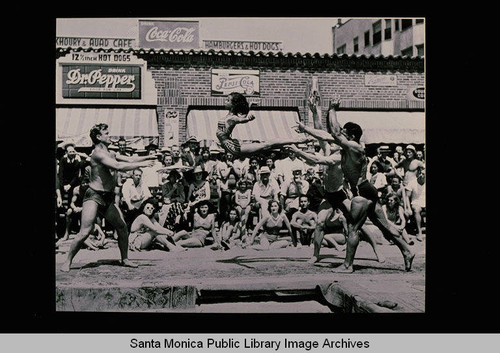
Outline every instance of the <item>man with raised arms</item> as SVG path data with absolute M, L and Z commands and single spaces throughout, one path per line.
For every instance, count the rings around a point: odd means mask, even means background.
M 322 202 L 319 207 L 316 227 L 313 234 L 313 241 L 314 251 L 309 263 L 315 263 L 319 261 L 319 257 L 321 246 L 325 233 L 325 225 L 328 219 L 334 215 L 333 210 L 340 209 L 348 221 L 350 217 L 349 212 L 350 206 L 350 202 L 344 187 L 344 173 L 341 166 L 341 158 L 340 147 L 334 144 L 332 146 L 324 141 L 331 136 L 323 130 L 323 126 L 317 112 L 318 101 L 314 96 L 308 100 L 309 107 L 313 114 L 313 124 L 314 128 L 309 127 L 299 123 L 299 128 L 303 131 L 319 139 L 319 142 L 322 153 L 308 153 L 291 144 L 290 148 L 297 153 L 296 154 L 307 162 L 318 164 L 324 168 L 323 177 L 324 199 L 328 202 Z M 379 262 L 384 262 L 385 258 L 379 251 L 378 246 L 374 238 L 370 232 L 363 232 L 366 239 L 371 245 Z M 335 249 L 339 251 L 343 248 L 332 239 Z M 322 135 L 325 138 L 318 138 Z
M 334 271 L 351 273 L 354 271 L 353 264 L 356 250 L 359 243 L 359 232 L 367 217 L 381 230 L 384 236 L 399 248 L 403 256 L 406 271 L 410 271 L 414 255 L 409 248 L 397 230 L 389 224 L 378 201 L 378 192 L 366 177 L 366 169 L 368 160 L 363 145 L 359 142 L 363 132 L 360 126 L 352 122 L 347 122 L 342 129 L 337 120 L 336 111 L 341 101 L 337 99 L 329 103 L 328 119 L 331 135 L 324 131 L 313 131 L 311 135 L 326 142 L 332 142 L 341 147 L 341 166 L 344 176 L 353 195 L 349 213 L 346 217 L 348 221 L 348 232 L 345 262 Z M 305 125 L 299 122 L 299 129 L 306 131 Z
M 89 186 L 84 196 L 81 214 L 81 225 L 80 230 L 71 244 L 67 258 L 60 270 L 64 272 L 69 272 L 74 257 L 80 249 L 92 230 L 96 218 L 99 213 L 116 231 L 118 235 L 118 245 L 121 256 L 121 265 L 128 267 L 137 267 L 139 266 L 128 259 L 128 229 L 122 215 L 114 202 L 115 198 L 114 192 L 116 184 L 116 171 L 127 171 L 145 167 L 151 167 L 158 156 L 152 155 L 137 157 L 133 157 L 117 154 L 107 149 L 111 142 L 107 124 L 101 123 L 93 126 L 90 131 L 90 137 L 94 145 L 90 161 L 90 177 Z

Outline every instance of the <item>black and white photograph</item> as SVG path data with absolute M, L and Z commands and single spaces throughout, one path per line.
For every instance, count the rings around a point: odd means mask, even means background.
M 218 15 L 201 17 L 176 17 L 175 12 L 152 16 L 125 11 L 120 17 L 100 10 L 94 16 L 78 12 L 42 20 L 50 28 L 45 42 L 38 22 L 23 21 L 30 32 L 10 55 L 17 87 L 8 90 L 21 101 L 5 103 L 19 116 L 6 118 L 5 139 L 14 137 L 14 143 L 5 144 L 14 160 L 14 177 L 3 187 L 16 193 L 6 215 L 4 237 L 5 273 L 2 290 L 10 314 L 5 318 L 0 345 L 10 351 L 78 351 L 135 352 L 160 348 L 176 352 L 301 351 L 362 350 L 366 352 L 421 351 L 490 352 L 498 343 L 498 325 L 494 324 L 496 305 L 495 229 L 482 229 L 494 207 L 485 207 L 478 196 L 492 184 L 481 184 L 482 176 L 471 166 L 479 166 L 471 136 L 482 134 L 486 126 L 476 109 L 494 102 L 476 96 L 483 91 L 467 77 L 490 76 L 473 65 L 474 52 L 457 43 L 472 43 L 472 32 L 454 32 L 481 21 L 456 20 L 455 27 L 419 10 L 408 16 L 393 11 L 368 17 L 333 10 L 316 17 L 305 14 L 291 16 Z
M 427 229 L 426 196 L 425 18 L 209 18 L 60 18 L 56 19 L 55 130 L 55 310 L 66 312 L 299 313 L 426 313 L 426 240 L 433 232 Z

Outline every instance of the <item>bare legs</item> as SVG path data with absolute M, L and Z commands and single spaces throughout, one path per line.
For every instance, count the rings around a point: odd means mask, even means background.
M 253 143 L 242 143 L 240 151 L 242 154 L 250 154 L 262 151 L 291 144 L 303 143 L 312 140 L 309 138 L 304 137 L 302 138 L 276 139 L 277 140 L 263 142 Z
M 85 241 L 89 236 L 94 224 L 97 215 L 98 205 L 95 201 L 89 200 L 83 203 L 82 212 L 81 225 L 80 230 L 71 244 L 68 254 L 67 260 L 63 264 L 60 271 L 68 272 L 72 263 L 74 257 L 80 249 Z M 121 265 L 129 267 L 137 267 L 137 265 L 128 259 L 128 229 L 125 223 L 115 205 L 113 204 L 108 207 L 104 218 L 116 229 L 118 236 L 118 245 L 121 257 Z
M 348 224 L 348 232 L 346 256 L 344 264 L 335 269 L 335 272 L 341 272 L 350 273 L 354 271 L 353 266 L 354 258 L 359 241 L 359 232 L 368 215 L 372 221 L 382 232 L 386 238 L 393 241 L 400 250 L 404 258 L 405 270 L 410 272 L 414 255 L 408 247 L 408 245 L 400 235 L 398 231 L 389 225 L 386 219 L 380 204 L 376 203 L 359 196 L 352 198 L 351 207 L 351 215 L 353 220 L 353 224 Z

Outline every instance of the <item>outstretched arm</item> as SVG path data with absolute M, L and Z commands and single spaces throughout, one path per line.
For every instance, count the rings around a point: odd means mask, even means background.
M 137 168 L 150 167 L 154 165 L 154 161 L 150 158 L 151 159 L 135 162 L 131 162 L 119 161 L 110 154 L 103 152 L 93 152 L 92 157 L 96 162 L 100 163 L 106 167 L 112 169 L 120 171 L 125 171 L 137 169 Z
M 305 125 L 301 122 L 297 122 L 299 132 L 304 132 L 312 136 L 321 141 L 321 140 L 327 142 L 335 142 L 335 139 L 327 132 L 326 131 L 313 128 L 309 127 Z
M 309 97 L 307 104 L 312 114 L 313 120 L 313 125 L 315 129 L 319 130 L 323 130 L 324 128 L 322 123 L 320 114 L 318 114 L 318 108 L 320 104 L 319 101 L 319 96 L 315 94 L 314 94 Z M 323 151 L 324 155 L 329 155 L 330 153 L 329 147 L 330 147 L 328 143 L 327 143 L 323 140 L 319 140 L 319 144 L 322 151 Z
M 118 154 L 116 154 L 115 157 L 117 161 L 126 162 L 130 163 L 131 162 L 139 162 L 151 160 L 156 160 L 157 158 L 157 154 L 144 156 L 129 156 Z
M 295 152 L 297 156 L 301 157 L 306 160 L 306 162 L 312 163 L 315 164 L 332 165 L 336 164 L 341 161 L 341 156 L 338 154 L 334 154 L 327 156 L 325 156 L 314 154 L 309 153 L 304 151 L 300 149 L 295 145 L 290 145 L 291 150 Z
M 228 119 L 231 119 L 234 123 L 238 124 L 242 123 L 246 123 L 255 119 L 255 116 L 251 113 L 249 113 L 245 115 L 233 115 Z

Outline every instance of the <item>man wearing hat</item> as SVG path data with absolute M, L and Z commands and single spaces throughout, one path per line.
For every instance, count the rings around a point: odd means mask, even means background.
M 270 177 L 271 172 L 268 166 L 262 166 L 259 171 L 259 180 L 255 183 L 253 187 L 252 194 L 257 202 L 260 206 L 260 220 L 269 213 L 267 209 L 269 200 L 273 199 L 279 202 L 279 195 L 280 191 L 277 182 L 271 182 Z
M 190 166 L 195 166 L 200 158 L 198 154 L 197 155 L 197 150 L 199 146 L 199 142 L 195 136 L 190 136 L 186 141 L 184 144 L 184 150 L 182 153 L 181 157 L 184 163 Z
M 405 154 L 406 158 L 400 162 L 395 165 L 395 169 L 402 167 L 404 171 L 403 181 L 403 185 L 406 186 L 411 182 L 409 181 L 416 179 L 417 175 L 421 170 L 425 169 L 425 164 L 421 161 L 416 158 L 416 147 L 410 144 L 406 146 L 405 150 Z
M 299 209 L 299 200 L 300 196 L 305 196 L 309 189 L 309 183 L 303 178 L 302 173 L 302 168 L 296 165 L 291 168 L 292 174 L 292 178 L 286 180 L 281 184 L 280 189 L 281 194 L 280 197 L 281 204 L 287 215 L 291 219 L 292 214 Z

